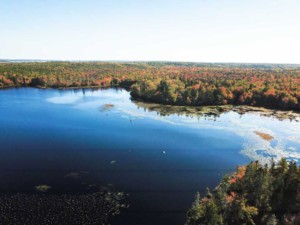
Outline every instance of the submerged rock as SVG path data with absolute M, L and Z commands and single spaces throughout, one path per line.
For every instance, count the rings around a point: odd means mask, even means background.
M 35 186 L 35 189 L 40 192 L 45 192 L 49 190 L 50 188 L 51 190 L 51 186 L 47 185 L 37 185 L 39 186 Z

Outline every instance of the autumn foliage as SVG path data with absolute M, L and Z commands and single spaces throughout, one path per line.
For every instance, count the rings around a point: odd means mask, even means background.
M 300 167 L 294 162 L 288 162 L 283 158 L 277 165 L 273 162 L 270 166 L 263 166 L 256 162 L 251 162 L 248 166 L 238 167 L 235 173 L 225 177 L 212 193 L 208 190 L 204 198 L 200 198 L 198 193 L 195 201 L 187 215 L 187 225 L 238 225 L 242 224 L 279 225 L 291 225 L 300 224 Z
M 214 105 L 222 105 L 227 104 L 261 106 L 272 108 L 300 110 L 300 66 L 294 65 L 266 65 L 244 64 L 205 64 L 195 63 L 141 62 L 114 63 L 102 62 L 42 62 L 38 63 L 0 63 L 0 87 L 30 86 L 37 87 L 66 88 L 75 87 L 106 87 L 117 86 L 130 89 L 132 97 L 159 103 L 175 105 L 189 105 L 193 106 Z

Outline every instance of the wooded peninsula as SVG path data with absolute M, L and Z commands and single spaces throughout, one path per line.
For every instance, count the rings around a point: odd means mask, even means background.
M 252 162 L 246 166 L 241 166 L 237 168 L 235 173 L 225 176 L 213 192 L 207 191 L 207 193 L 202 199 L 198 193 L 194 203 L 187 214 L 187 221 L 186 225 L 234 225 L 249 224 L 253 225 L 257 224 L 264 225 L 295 225 L 300 223 L 300 213 L 299 215 L 300 201 L 299 189 L 300 181 L 300 169 L 294 161 L 287 162 L 284 158 L 276 164 L 273 161 L 270 166 L 267 165 L 263 166 L 256 162 Z
M 26 62 L 18 63 L 7 62 L 3 61 L 0 65 L 0 88 L 28 86 L 43 88 L 67 88 L 90 87 L 121 87 L 129 89 L 132 97 L 136 99 L 158 103 L 173 105 L 204 106 L 215 105 L 239 105 L 262 106 L 268 108 L 290 110 L 300 110 L 300 65 L 254 64 L 231 64 L 209 63 L 151 62 L 64 62 L 60 61 L 56 62 Z

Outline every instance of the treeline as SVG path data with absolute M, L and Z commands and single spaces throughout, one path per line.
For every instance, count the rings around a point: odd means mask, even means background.
M 139 66 L 133 66 L 130 64 L 106 63 L 101 63 L 79 62 L 75 63 L 67 62 L 45 62 L 33 63 L 4 63 L 0 64 L 0 87 L 15 87 L 22 86 L 45 87 L 57 88 L 82 87 L 106 87 L 119 85 L 124 83 L 124 85 L 132 85 L 131 80 L 143 69 Z
M 300 66 L 294 65 L 252 64 L 219 64 L 160 62 L 133 62 L 119 63 L 97 62 L 55 62 L 31 63 L 0 63 L 0 87 L 26 86 L 62 88 L 73 87 L 104 87 L 117 86 L 129 88 L 133 98 L 138 98 L 149 101 L 166 104 L 177 105 L 203 106 L 204 105 L 222 105 L 227 104 L 261 106 L 272 108 L 300 110 Z
M 273 162 L 271 166 L 262 166 L 257 162 L 253 162 L 246 166 L 238 167 L 235 173 L 229 176 L 226 176 L 212 193 L 208 190 L 206 195 L 202 198 L 197 194 L 195 202 L 187 214 L 187 221 L 186 225 L 239 225 L 243 224 L 278 225 L 293 225 L 300 224 L 300 167 L 294 162 L 288 162 L 283 158 L 277 165 Z

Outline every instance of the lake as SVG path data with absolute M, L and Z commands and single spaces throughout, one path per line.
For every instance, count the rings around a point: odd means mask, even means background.
M 237 165 L 245 164 L 253 160 L 258 160 L 263 163 L 269 162 L 271 157 L 277 159 L 284 157 L 299 161 L 300 157 L 300 122 L 285 120 L 281 121 L 271 117 L 263 117 L 254 113 L 239 114 L 235 112 L 227 112 L 218 117 L 206 116 L 201 117 L 172 115 L 163 116 L 131 101 L 129 92 L 122 89 L 87 89 L 65 90 L 22 88 L 0 89 L 0 192 L 34 192 L 37 185 L 51 185 L 49 192 L 78 192 L 104 185 L 111 185 L 117 190 L 128 194 L 126 202 L 131 206 L 113 220 L 115 225 L 145 225 L 149 224 L 162 225 L 168 224 L 177 225 L 184 224 L 186 211 L 191 206 L 196 191 L 204 192 L 206 187 L 213 187 L 217 185 L 224 174 L 233 171 Z M 273 140 L 266 140 L 254 132 L 260 132 L 272 136 Z

